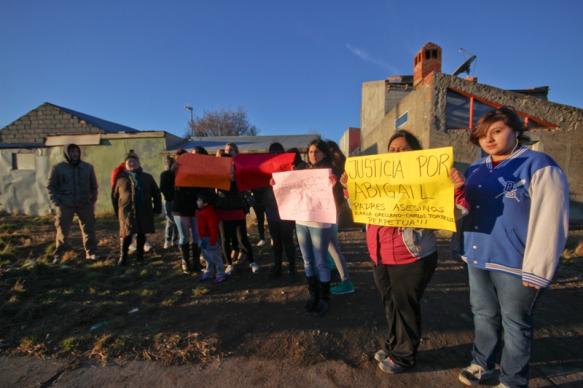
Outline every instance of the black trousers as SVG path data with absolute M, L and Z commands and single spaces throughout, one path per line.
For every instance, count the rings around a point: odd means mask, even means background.
M 265 207 L 262 205 L 257 204 L 253 206 L 257 221 L 257 227 L 260 241 L 265 239 L 265 231 L 264 227 L 265 217 Z
M 373 272 L 375 283 L 383 301 L 388 328 L 388 335 L 384 344 L 386 353 L 396 363 L 405 367 L 411 367 L 415 365 L 417 351 L 421 336 L 421 317 L 420 302 L 423 294 L 437 266 L 437 252 L 410 264 L 400 265 L 373 265 Z
M 145 234 L 141 233 L 137 233 L 136 242 L 136 258 L 141 261 L 144 257 L 144 247 L 146 239 Z M 132 233 L 131 235 L 125 237 L 121 239 L 122 253 L 127 256 L 129 248 L 131 244 L 133 237 Z
M 224 260 L 230 265 L 232 264 L 231 251 L 236 247 L 236 241 L 250 263 L 254 262 L 254 258 L 252 249 L 248 239 L 245 220 L 222 220 L 219 225 L 219 229 L 222 243 L 221 247 Z
M 268 225 L 271 237 L 273 241 L 274 271 L 280 273 L 284 251 L 289 264 L 289 273 L 296 273 L 296 250 L 294 242 L 293 235 L 295 229 L 295 225 L 294 221 L 278 220 L 268 221 Z

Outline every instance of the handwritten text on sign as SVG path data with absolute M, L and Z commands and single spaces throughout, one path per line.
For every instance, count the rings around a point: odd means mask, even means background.
M 452 147 L 425 150 L 383 154 L 348 158 L 345 169 L 348 176 L 348 189 L 354 220 L 363 223 L 385 226 L 438 229 L 455 231 L 453 186 L 448 175 L 453 163 L 453 151 Z
M 285 172 L 277 172 L 273 173 L 273 177 L 275 184 L 273 187 L 274 194 L 277 202 L 279 213 L 282 220 L 308 221 L 335 224 L 336 222 L 336 210 L 334 198 L 332 190 L 333 185 L 330 179 L 331 173 L 331 169 L 312 169 L 308 170 L 304 170 Z

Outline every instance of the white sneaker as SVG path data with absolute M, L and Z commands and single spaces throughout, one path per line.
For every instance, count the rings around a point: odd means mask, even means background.
M 256 245 L 258 247 L 264 246 L 266 244 L 265 240 L 262 239 L 258 241 Z
M 144 245 L 144 252 L 148 252 L 152 250 L 152 246 L 151 245 L 147 240 Z
M 163 250 L 164 248 L 165 250 L 170 248 L 172 246 L 171 243 L 172 242 L 166 241 L 165 241 L 163 246 Z
M 252 273 L 255 273 L 259 271 L 259 269 L 258 265 L 254 262 L 252 263 L 250 263 L 250 267 L 252 271 Z
M 86 255 L 86 259 L 89 260 L 97 260 L 98 258 L 96 254 L 89 254 L 91 255 Z
M 135 241 L 135 239 L 130 245 L 128 249 L 128 254 L 131 254 L 135 252 L 137 248 L 136 245 L 137 245 Z
M 233 266 L 231 265 L 227 265 L 227 267 L 225 269 L 225 274 L 230 275 L 233 273 Z
M 379 362 L 380 362 L 384 361 L 387 357 L 387 356 L 386 352 L 382 349 L 380 350 L 378 350 L 374 355 L 374 359 Z
M 459 381 L 464 384 L 470 386 L 475 385 L 479 385 L 491 379 L 494 375 L 495 370 L 487 370 L 480 366 L 476 364 L 471 364 L 471 365 L 463 369 L 458 376 Z

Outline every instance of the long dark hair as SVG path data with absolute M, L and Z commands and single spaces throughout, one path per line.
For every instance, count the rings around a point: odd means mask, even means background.
M 327 140 L 326 143 L 328 147 L 330 155 L 332 166 L 334 170 L 335 174 L 341 174 L 344 170 L 346 159 L 346 157 L 339 147 L 337 143 L 331 140 Z
M 404 138 L 407 143 L 412 150 L 419 150 L 423 149 L 417 137 L 409 132 L 405 130 L 396 130 L 390 138 L 387 147 L 387 152 L 389 149 L 390 145 L 392 141 L 398 138 Z
M 306 153 L 308 154 L 311 147 L 312 146 L 314 146 L 325 155 L 322 161 L 326 160 L 328 164 L 329 163 L 330 163 L 331 158 L 330 156 L 330 152 L 327 144 L 322 139 L 318 138 L 313 140 L 312 140 L 308 145 Z M 312 165 L 311 164 L 308 156 L 307 160 L 308 164 Z
M 200 146 L 196 146 L 192 149 L 195 150 L 197 154 L 209 155 L 206 149 L 204 147 Z
M 284 152 L 284 148 L 282 144 L 278 142 L 274 142 L 270 144 L 269 149 L 268 148 L 269 153 L 282 153 Z

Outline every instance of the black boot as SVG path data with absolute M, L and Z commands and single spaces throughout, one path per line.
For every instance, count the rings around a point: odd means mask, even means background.
M 186 244 L 180 245 L 181 255 L 181 264 L 183 273 L 187 274 L 191 274 L 191 269 L 189 260 L 190 254 L 189 248 L 189 244 L 188 243 Z
M 129 247 L 131 243 L 132 238 L 133 237 L 130 236 L 123 238 L 120 239 L 120 255 L 117 264 L 119 266 L 124 266 L 127 264 Z
M 282 261 L 281 257 L 274 257 L 274 264 L 270 271 L 269 276 L 270 278 L 274 278 L 281 277 L 282 271 L 281 272 Z
M 143 234 L 138 234 L 136 240 L 136 258 L 139 263 L 143 263 L 144 259 L 144 255 L 145 235 Z
M 295 282 L 297 278 L 297 272 L 295 262 L 295 257 L 293 256 L 289 257 L 288 258 L 289 267 L 288 265 L 289 274 L 289 279 L 291 282 Z
M 191 267 L 192 271 L 196 273 L 200 273 L 202 271 L 200 263 L 200 257 L 201 251 L 198 245 L 196 244 L 192 244 L 192 256 Z
M 314 313 L 319 316 L 323 315 L 327 312 L 329 308 L 330 294 L 330 282 L 319 282 L 320 294 L 320 298 L 319 302 L 317 306 L 314 310 Z
M 318 307 L 320 298 L 319 293 L 319 285 L 317 277 L 313 276 L 314 277 L 306 277 L 308 285 L 309 295 L 310 293 L 310 298 L 305 305 L 305 312 L 314 312 L 317 307 Z

